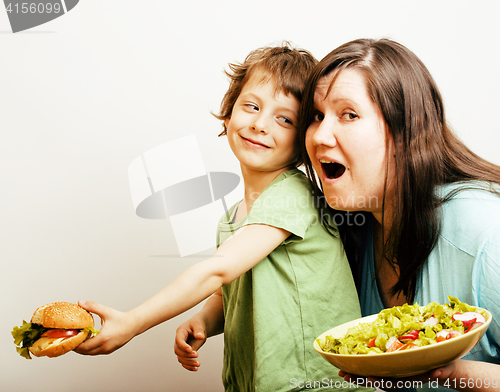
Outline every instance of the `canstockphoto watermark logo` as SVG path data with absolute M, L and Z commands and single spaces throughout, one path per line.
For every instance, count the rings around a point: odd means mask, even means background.
M 71 10 L 78 4 L 79 0 L 63 0 L 55 1 L 51 0 L 33 1 L 34 0 L 29 1 L 23 0 L 19 1 L 11 0 L 4 0 L 5 6 L 13 33 L 29 29 L 33 27 L 41 25 L 53 20 L 63 15 Z
M 215 247 L 215 228 L 220 218 L 237 199 L 242 194 L 240 178 L 237 174 L 228 172 L 207 172 L 203 163 L 201 153 L 195 136 L 191 135 L 171 141 L 150 150 L 133 160 L 129 166 L 129 178 L 131 194 L 136 214 L 140 217 L 148 219 L 164 219 L 168 218 L 173 229 L 177 246 L 181 257 L 190 255 Z

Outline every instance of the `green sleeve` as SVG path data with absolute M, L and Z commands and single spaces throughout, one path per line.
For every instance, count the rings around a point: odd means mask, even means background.
M 286 230 L 293 234 L 290 240 L 296 240 L 303 239 L 307 230 L 310 226 L 318 221 L 319 217 L 317 209 L 315 208 L 309 183 L 306 177 L 296 169 L 295 171 L 287 172 L 283 177 L 276 180 L 264 191 L 254 203 L 248 217 L 246 224 L 264 224 Z

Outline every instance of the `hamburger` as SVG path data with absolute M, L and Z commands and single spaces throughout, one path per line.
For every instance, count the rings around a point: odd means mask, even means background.
M 91 314 L 76 304 L 67 302 L 56 302 L 44 305 L 35 310 L 30 323 L 23 320 L 23 325 L 20 327 L 14 327 L 12 333 L 17 352 L 22 356 L 28 359 L 31 359 L 30 353 L 37 357 L 45 356 L 50 357 L 57 357 L 75 349 L 79 345 L 89 337 L 93 336 L 99 332 L 94 329 L 94 321 Z

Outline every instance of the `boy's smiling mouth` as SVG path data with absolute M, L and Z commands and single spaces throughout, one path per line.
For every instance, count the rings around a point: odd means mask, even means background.
M 247 138 L 240 136 L 246 144 L 250 145 L 251 147 L 266 148 L 266 149 L 271 148 L 266 145 L 260 142 Z
M 320 159 L 320 163 L 322 167 L 322 169 L 324 173 L 328 179 L 335 179 L 339 178 L 343 175 L 346 170 L 345 166 L 337 162 L 332 162 L 324 159 Z

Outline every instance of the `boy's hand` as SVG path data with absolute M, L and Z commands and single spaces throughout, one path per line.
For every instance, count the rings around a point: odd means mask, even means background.
M 133 320 L 129 317 L 128 313 L 121 312 L 97 303 L 89 301 L 79 301 L 79 305 L 86 310 L 96 314 L 101 318 L 101 323 L 102 327 L 99 334 L 87 340 L 77 347 L 74 351 L 80 354 L 87 355 L 92 355 L 109 354 L 121 347 L 129 341 L 135 336 Z
M 200 320 L 196 318 L 192 318 L 179 326 L 176 332 L 174 347 L 174 353 L 177 355 L 178 361 L 185 369 L 192 371 L 197 371 L 201 363 L 195 358 L 198 358 L 197 350 L 206 342 L 206 332 L 204 323 Z

